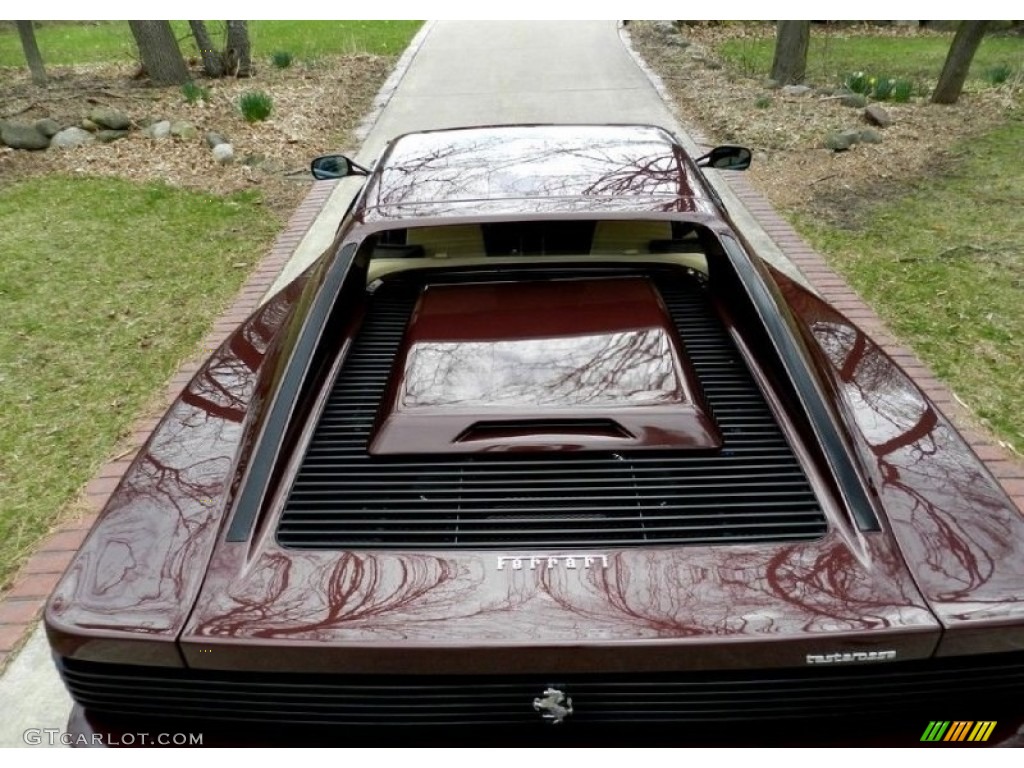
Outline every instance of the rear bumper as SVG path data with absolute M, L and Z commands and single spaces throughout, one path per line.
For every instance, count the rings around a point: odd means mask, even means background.
M 107 748 L 145 746 L 240 747 L 353 746 L 382 747 L 400 743 L 404 746 L 558 747 L 563 746 L 655 747 L 915 747 L 930 746 L 938 748 L 977 747 L 1024 747 L 1024 716 L 1000 719 L 986 742 L 950 741 L 924 742 L 920 738 L 930 722 L 931 711 L 907 712 L 881 719 L 867 716 L 845 720 L 793 722 L 789 724 L 688 726 L 669 725 L 651 726 L 549 726 L 539 723 L 526 727 L 511 728 L 419 727 L 306 728 L 282 725 L 258 730 L 237 726 L 213 726 L 208 722 L 118 718 L 94 714 L 76 705 L 69 719 L 65 743 L 75 747 Z
M 548 729 L 581 734 L 613 735 L 620 728 L 632 739 L 633 729 L 668 727 L 675 738 L 736 740 L 729 734 L 753 734 L 756 743 L 801 743 L 805 738 L 829 736 L 853 745 L 887 734 L 917 743 L 931 721 L 998 723 L 984 741 L 1004 740 L 1016 733 L 1024 684 L 1024 652 L 984 656 L 770 669 L 637 673 L 477 675 L 368 675 L 229 671 L 102 664 L 58 659 L 58 667 L 75 701 L 100 720 L 150 724 L 142 732 L 212 732 L 238 740 L 298 733 L 315 740 L 372 729 L 384 733 L 401 726 L 433 737 L 456 738 L 465 730 L 545 735 Z

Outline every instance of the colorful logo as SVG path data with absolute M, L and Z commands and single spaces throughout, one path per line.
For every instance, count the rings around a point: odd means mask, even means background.
M 949 742 L 983 742 L 988 740 L 997 724 L 997 721 L 930 721 L 919 741 L 926 742 L 944 741 Z

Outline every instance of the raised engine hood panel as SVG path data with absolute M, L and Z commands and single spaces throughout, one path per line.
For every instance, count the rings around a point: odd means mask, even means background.
M 721 437 L 706 410 L 699 386 L 653 284 L 640 278 L 426 286 L 419 299 L 397 360 L 380 422 L 369 448 L 370 455 L 555 450 L 678 448 L 711 451 L 721 448 Z

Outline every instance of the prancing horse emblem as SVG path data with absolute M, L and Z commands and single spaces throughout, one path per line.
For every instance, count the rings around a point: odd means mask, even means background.
M 566 695 L 563 691 L 556 688 L 547 688 L 542 698 L 535 698 L 533 702 L 533 708 L 540 713 L 545 720 L 556 725 L 562 722 L 573 713 L 572 699 Z

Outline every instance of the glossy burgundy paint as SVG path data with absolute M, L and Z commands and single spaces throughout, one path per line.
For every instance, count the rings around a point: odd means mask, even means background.
M 530 127 L 490 127 L 416 133 L 399 137 L 379 162 L 383 169 L 368 182 L 362 204 L 364 208 L 385 211 L 446 201 L 486 201 L 492 204 L 505 200 L 540 198 L 565 202 L 573 199 L 684 198 L 710 199 L 701 179 L 686 162 L 685 154 L 668 133 L 656 127 L 620 126 L 547 126 Z
M 50 599 L 46 611 L 46 625 L 52 647 L 60 655 L 99 659 L 124 658 L 143 664 L 178 666 L 182 663 L 175 641 L 184 625 L 200 587 L 217 536 L 238 485 L 253 434 L 245 425 L 256 420 L 268 393 L 259 383 L 259 374 L 279 361 L 277 334 L 290 318 L 307 279 L 303 276 L 267 303 L 228 339 L 200 369 L 140 451 Z
M 933 652 L 938 629 L 892 544 L 879 536 L 854 546 L 834 532 L 818 543 L 779 547 L 634 549 L 611 552 L 609 569 L 542 571 L 497 570 L 498 553 L 299 552 L 280 549 L 268 537 L 249 563 L 242 545 L 222 545 L 181 643 L 188 666 L 233 669 L 273 668 L 292 671 L 482 673 L 513 669 L 522 672 L 581 672 L 596 669 L 623 671 L 804 665 L 806 654 L 845 649 L 897 649 L 900 658 L 923 658 Z
M 498 557 L 522 552 L 451 553 L 298 551 L 279 547 L 272 534 L 283 498 L 268 511 L 263 532 L 252 545 L 220 543 L 181 643 L 188 665 L 240 669 L 272 665 L 278 669 L 399 672 L 578 671 L 597 668 L 647 670 L 722 667 L 803 665 L 806 654 L 844 648 L 897 650 L 900 658 L 929 656 L 938 640 L 938 627 L 889 537 L 859 534 L 829 499 L 824 480 L 803 451 L 808 473 L 819 489 L 833 528 L 823 540 L 786 546 L 768 545 L 626 549 L 608 552 L 608 569 L 499 571 Z M 467 302 L 456 338 L 478 339 L 490 322 L 488 302 Z M 531 331 L 534 312 L 527 308 L 516 322 L 520 332 Z M 722 317 L 743 342 L 744 333 L 726 316 Z M 753 356 L 748 362 L 756 372 L 761 367 Z M 628 321 L 610 319 L 619 329 Z
M 297 456 L 290 452 L 262 504 L 251 541 L 228 543 L 222 533 L 234 504 L 294 341 L 338 248 L 381 228 L 503 218 L 658 218 L 689 221 L 727 232 L 729 223 L 681 149 L 659 128 L 582 129 L 578 127 L 473 129 L 405 137 L 394 144 L 324 260 L 250 319 L 196 376 L 140 454 L 51 599 L 45 618 L 52 645 L 60 655 L 115 662 L 239 669 L 424 672 L 655 670 L 804 665 L 805 654 L 868 649 L 896 650 L 900 659 L 1024 648 L 1024 521 L 927 397 L 847 319 L 778 274 L 780 311 L 801 339 L 828 391 L 830 409 L 848 425 L 848 439 L 877 495 L 882 530 L 864 533 L 851 523 L 818 460 L 812 438 L 790 415 L 754 333 L 729 313 L 736 296 L 717 295 L 717 305 L 802 461 L 829 519 L 830 531 L 818 541 L 787 545 L 657 547 L 608 551 L 608 568 L 498 571 L 499 552 L 296 551 L 279 547 L 272 534 Z M 537 339 L 528 314 L 514 315 L 498 336 L 470 311 L 459 322 L 458 341 Z M 351 314 L 336 360 L 359 322 L 365 263 L 352 268 L 344 309 Z M 688 390 L 685 355 L 672 346 L 676 382 L 663 390 L 697 407 L 700 396 Z M 315 385 L 296 413 L 314 412 L 330 376 L 314 370 Z M 410 348 L 440 336 L 428 310 L 426 324 L 413 335 Z M 639 299 L 630 310 L 646 318 L 644 328 L 664 328 Z M 622 311 L 607 318 L 606 331 L 630 329 Z M 579 332 L 568 313 L 554 321 L 559 333 Z M 302 441 L 301 423 L 286 443 L 289 449 Z
M 698 383 L 656 290 L 647 279 L 624 278 L 485 283 L 427 286 L 414 311 L 379 424 L 368 450 L 375 455 L 598 449 L 611 450 L 670 448 L 711 451 L 721 448 L 721 435 L 707 412 Z
M 789 305 L 822 352 L 823 369 L 832 375 L 853 435 L 857 437 L 865 468 L 877 490 L 896 539 L 928 604 L 946 629 L 938 653 L 951 655 L 1024 649 L 1024 517 L 951 424 L 904 372 L 862 330 L 836 310 L 778 272 L 774 275 Z
M 354 213 L 356 220 L 372 224 L 421 219 L 486 217 L 505 220 L 526 216 L 557 216 L 632 215 L 645 212 L 689 214 L 716 220 L 721 215 L 708 188 L 675 140 L 664 130 L 650 126 L 549 126 L 472 128 L 419 133 L 399 137 L 381 159 L 382 171 L 370 179 Z

